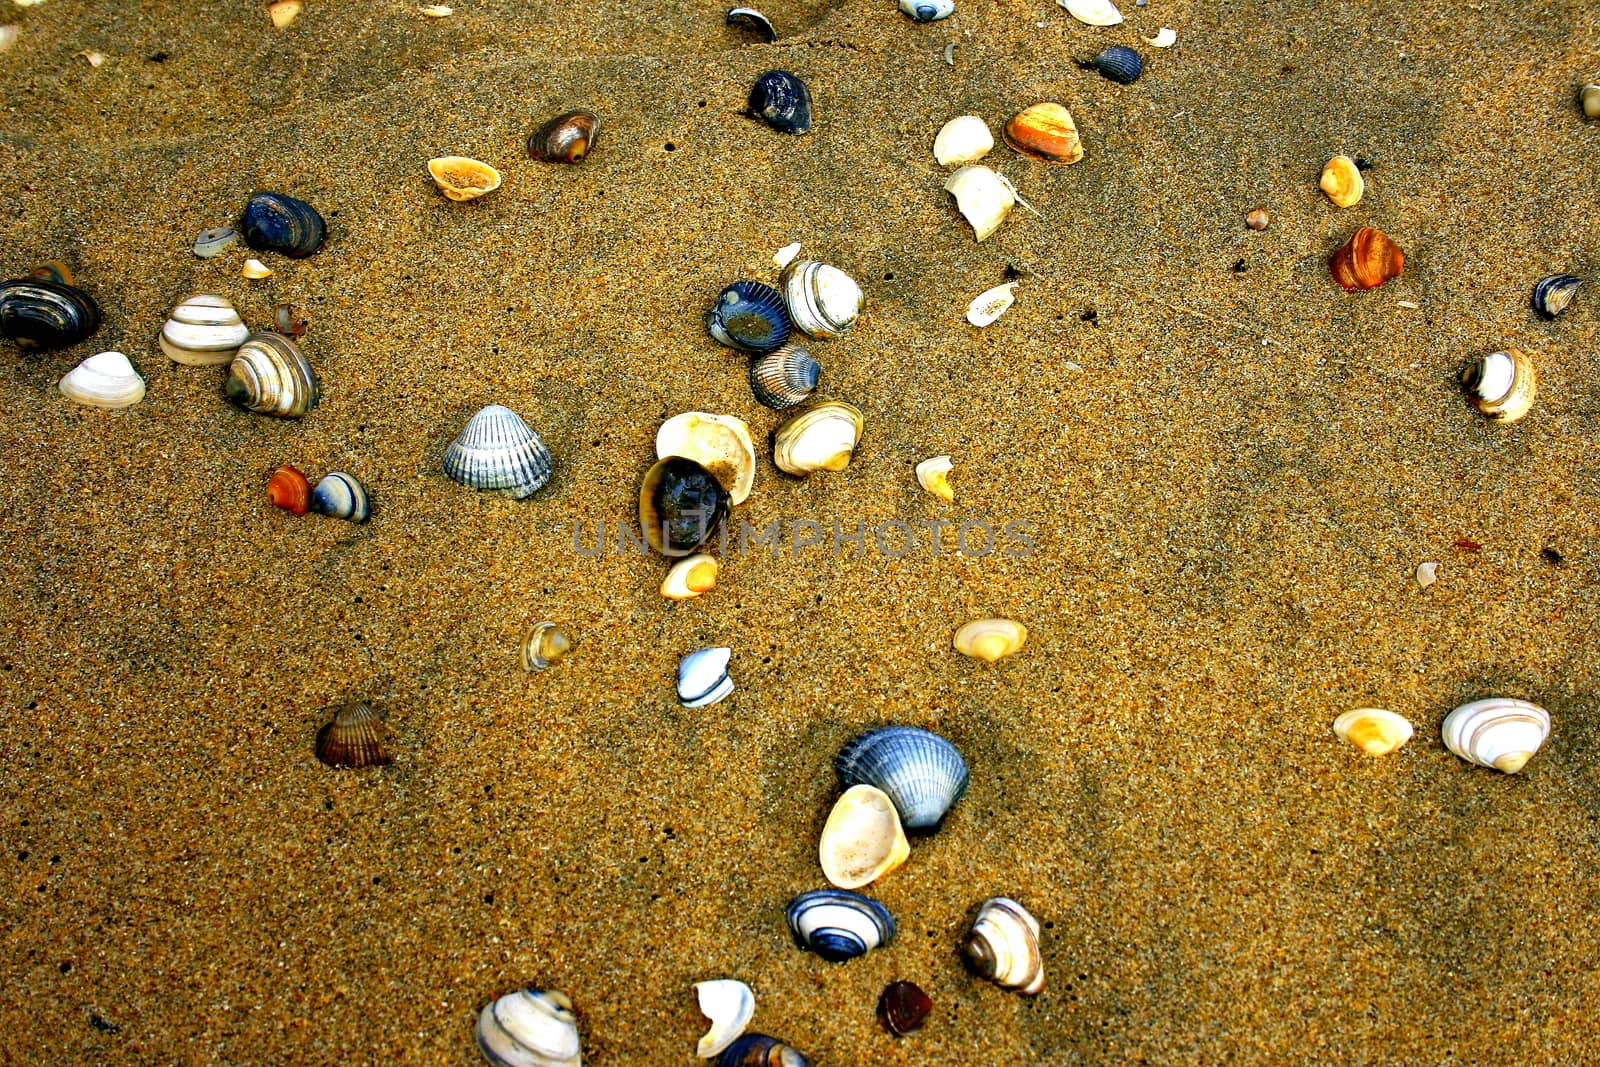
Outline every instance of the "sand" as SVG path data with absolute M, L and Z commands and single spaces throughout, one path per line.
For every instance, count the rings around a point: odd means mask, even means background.
M 736 976 L 757 991 L 756 1025 L 829 1064 L 1587 1063 L 1600 1034 L 1596 566 L 1600 559 L 1596 293 L 1548 324 L 1527 308 L 1533 282 L 1559 270 L 1593 278 L 1597 125 L 1572 105 L 1593 67 L 1600 16 L 1579 0 L 1224 4 L 1155 0 L 1112 30 L 1081 27 L 1052 3 L 966 0 L 947 22 L 913 25 L 886 0 L 765 8 L 783 36 L 772 46 L 722 24 L 722 6 L 456 2 L 452 18 L 428 21 L 409 4 L 317 1 L 279 32 L 253 4 L 47 3 L 2 14 L 21 34 L 0 59 L 0 274 L 63 258 L 105 310 L 102 330 L 72 350 L 30 356 L 2 344 L 0 651 L 0 1063 L 473 1063 L 472 1019 L 489 999 L 528 983 L 570 994 L 591 1065 L 694 1062 L 696 980 Z M 750 398 L 743 359 L 706 338 L 699 317 L 725 282 L 773 276 L 770 253 L 791 240 L 862 282 L 867 311 L 844 338 L 815 344 L 826 392 L 865 411 L 866 438 L 849 469 L 796 482 L 763 463 L 740 521 L 828 531 L 823 546 L 727 555 L 716 591 L 681 605 L 659 598 L 662 562 L 628 553 L 589 557 L 597 524 L 629 521 L 658 424 L 685 409 L 737 414 L 763 438 L 779 419 Z M 871 891 L 899 920 L 893 945 L 838 967 L 793 947 L 781 915 L 793 894 L 822 886 L 815 841 L 836 791 L 830 759 L 857 731 L 891 721 L 935 728 L 966 754 L 973 784 L 941 829 Z M 221 370 L 176 366 L 153 343 L 171 305 L 196 290 L 226 294 L 257 327 L 281 300 L 304 312 L 323 403 L 299 422 L 243 413 L 221 398 Z M 982 245 L 952 207 L 929 148 L 943 120 L 970 111 L 998 126 L 1021 106 L 1053 98 L 1076 114 L 1088 155 L 1070 168 L 992 154 L 1031 204 Z M 440 474 L 441 452 L 474 410 L 497 401 L 526 416 L 557 457 L 551 485 L 522 503 L 457 487 Z M 241 253 L 200 261 L 188 249 L 200 228 L 229 222 L 257 187 L 304 197 L 329 219 L 326 247 L 246 283 Z M 1443 749 L 1437 726 L 1453 705 L 1486 694 L 1525 697 L 1551 710 L 1553 737 L 1520 777 L 1470 767 Z M 956 951 L 978 903 L 1013 895 L 1045 923 L 1046 989 L 1025 999 L 967 974 Z M 1468 357 L 1513 345 L 1534 354 L 1542 386 L 1535 410 L 1515 427 L 1491 426 L 1465 406 L 1454 376 Z M 263 485 L 283 462 L 360 477 L 375 503 L 364 526 L 273 510 Z M 395 763 L 335 772 L 312 758 L 315 731 L 350 698 L 386 715 Z M 934 521 L 1027 525 L 1035 550 L 961 555 L 955 529 L 833 554 L 831 530 Z M 53 386 L 78 360 L 124 350 L 149 380 L 146 400 L 123 414 L 74 407 Z M 785 138 L 737 114 L 756 73 L 796 70 L 815 94 L 815 131 Z M 1327 278 L 1328 253 L 1368 223 L 1404 247 L 1404 276 L 1351 296 Z M 522 141 L 546 117 L 579 106 L 603 117 L 595 152 L 577 168 L 528 162 Z M 1367 760 L 1330 734 L 1335 715 L 1362 704 L 1402 711 L 1418 736 L 1396 756 Z M 714 643 L 733 647 L 734 697 L 692 712 L 674 702 L 678 658 Z M 992 667 L 951 652 L 953 629 L 985 614 L 1024 620 L 1028 646 Z M 477 156 L 502 170 L 503 188 L 469 205 L 443 200 L 423 164 L 438 154 Z M 1168 25 L 1180 38 L 1119 87 L 1073 62 Z M 926 1030 L 896 1041 L 872 1017 L 880 989 L 914 979 L 937 1004 Z M 536 618 L 559 620 L 582 641 L 567 663 L 532 676 L 517 665 L 520 634 Z M 1338 151 L 1369 163 L 1363 202 L 1335 210 L 1316 189 L 1322 163 Z M 1010 269 L 1022 273 L 1015 308 L 980 333 L 962 312 Z M 954 506 L 919 491 L 913 464 L 952 454 Z

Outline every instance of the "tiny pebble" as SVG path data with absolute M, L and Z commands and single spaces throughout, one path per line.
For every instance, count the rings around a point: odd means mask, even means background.
M 1416 302 L 1402 300 L 1396 302 L 1399 307 L 1411 309 L 1415 310 L 1420 308 L 1420 304 Z
M 1420 564 L 1417 568 L 1415 577 L 1418 584 L 1421 588 L 1426 588 L 1433 584 L 1437 581 L 1437 573 L 1440 566 L 1438 562 L 1430 561 Z

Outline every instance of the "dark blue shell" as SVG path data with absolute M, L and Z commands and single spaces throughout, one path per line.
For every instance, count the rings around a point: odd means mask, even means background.
M 1550 321 L 1563 312 L 1570 303 L 1583 280 L 1575 276 L 1564 274 L 1557 274 L 1545 278 L 1536 284 L 1532 296 L 1532 307 L 1542 317 Z
M 750 93 L 747 112 L 751 117 L 761 120 L 780 132 L 793 135 L 803 135 L 810 131 L 812 120 L 810 95 L 805 85 L 798 76 L 784 70 L 772 70 L 759 75 Z
M 774 1038 L 761 1034 L 753 1033 L 742 1036 L 720 1054 L 716 1062 L 716 1067 L 811 1067 L 811 1061 L 796 1049 Z
M 792 324 L 782 296 L 775 288 L 758 282 L 741 281 L 733 283 L 722 290 L 713 307 L 705 316 L 706 327 L 711 336 L 723 344 L 748 352 L 767 352 L 780 347 L 788 340 L 792 332 Z
M 1138 79 L 1142 72 L 1142 60 L 1140 54 L 1132 48 L 1124 45 L 1114 45 L 1107 48 L 1094 58 L 1094 66 L 1106 77 L 1121 84 L 1130 84 Z
M 895 933 L 895 924 L 887 908 L 879 902 L 850 891 L 835 889 L 823 889 L 800 894 L 786 908 L 786 920 L 798 946 L 813 952 L 830 962 L 841 962 L 861 956 L 872 949 L 890 943 Z M 869 942 L 861 933 L 868 925 L 873 939 Z
M 0 335 L 26 346 L 41 348 L 60 348 L 72 345 L 92 335 L 100 325 L 100 311 L 95 301 L 81 290 L 67 283 L 37 276 L 0 283 Z
M 833 762 L 842 789 L 859 784 L 873 785 L 890 797 L 907 831 L 934 830 L 952 804 L 965 793 L 969 776 L 967 766 L 953 744 L 931 731 L 913 727 L 891 726 L 870 731 L 845 744 Z
M 254 249 L 279 252 L 292 258 L 302 258 L 310 255 L 319 248 L 326 234 L 326 225 L 321 215 L 309 204 L 296 198 L 272 192 L 258 191 L 252 194 L 239 220 L 239 229 L 248 245 Z

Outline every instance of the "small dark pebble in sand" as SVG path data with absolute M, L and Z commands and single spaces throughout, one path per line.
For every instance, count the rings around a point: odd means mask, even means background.
M 101 1017 L 96 1014 L 91 1013 L 89 1017 L 89 1023 L 95 1029 L 103 1033 L 110 1034 L 118 1034 L 122 1028 L 117 1024 Z
M 1540 554 L 1542 559 L 1547 563 L 1553 566 L 1558 565 L 1564 562 L 1564 555 L 1552 547 L 1547 547 L 1542 549 Z

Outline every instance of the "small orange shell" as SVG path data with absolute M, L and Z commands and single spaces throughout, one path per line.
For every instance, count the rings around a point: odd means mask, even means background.
M 378 715 L 365 703 L 353 703 L 340 709 L 331 721 L 322 728 L 316 739 L 315 753 L 320 762 L 336 768 L 352 768 L 387 765 L 392 761 L 382 744 L 384 730 Z
M 1381 231 L 1373 227 L 1362 227 L 1331 257 L 1329 270 L 1334 280 L 1348 291 L 1372 289 L 1401 274 L 1404 258 L 1402 251 L 1394 241 Z
M 268 494 L 273 505 L 285 509 L 298 516 L 306 515 L 310 500 L 310 487 L 307 477 L 295 467 L 288 465 L 281 465 L 273 472 L 268 484 Z
M 1049 163 L 1066 165 L 1079 161 L 1084 155 L 1083 145 L 1071 114 L 1065 106 L 1054 102 L 1044 102 L 1028 107 L 1009 120 L 1002 129 L 1005 143 L 1022 154 Z

